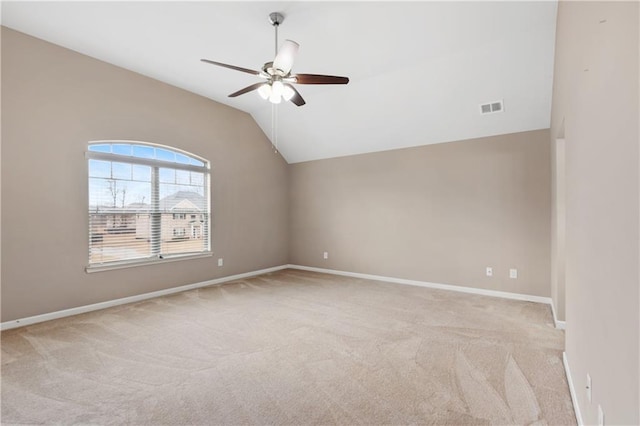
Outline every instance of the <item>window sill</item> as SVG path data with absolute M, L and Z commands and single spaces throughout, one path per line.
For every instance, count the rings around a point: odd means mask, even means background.
M 168 257 L 119 262 L 115 262 L 102 265 L 92 265 L 85 267 L 86 273 L 92 273 L 142 266 L 187 260 L 211 257 L 213 256 L 213 252 L 209 252 L 193 254 L 177 255 Z

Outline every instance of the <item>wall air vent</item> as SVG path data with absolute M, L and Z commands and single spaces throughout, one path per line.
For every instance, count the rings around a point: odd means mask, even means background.
M 503 112 L 504 111 L 503 100 L 498 100 L 500 101 L 496 101 L 480 105 L 480 110 L 481 114 L 487 114 L 492 113 Z

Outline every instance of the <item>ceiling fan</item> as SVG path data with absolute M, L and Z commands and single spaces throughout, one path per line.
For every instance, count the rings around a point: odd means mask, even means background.
M 291 40 L 286 40 L 278 51 L 278 28 L 285 18 L 281 13 L 274 12 L 269 15 L 269 21 L 275 30 L 275 37 L 276 55 L 274 61 L 265 63 L 262 68 L 258 71 L 205 59 L 200 60 L 207 63 L 251 74 L 264 79 L 264 81 L 256 83 L 230 94 L 229 97 L 235 97 L 256 90 L 263 99 L 267 99 L 274 104 L 279 104 L 282 100 L 289 101 L 300 107 L 306 103 L 293 84 L 347 84 L 350 80 L 346 77 L 312 74 L 292 74 L 291 71 L 295 57 L 299 48 L 299 44 Z

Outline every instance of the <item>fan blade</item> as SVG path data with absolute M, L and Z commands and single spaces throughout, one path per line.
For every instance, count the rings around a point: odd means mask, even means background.
M 273 67 L 282 71 L 285 75 L 289 73 L 293 65 L 294 60 L 296 55 L 299 48 L 299 44 L 291 40 L 285 40 L 284 44 L 280 48 L 273 62 Z
M 206 59 L 201 59 L 201 61 L 207 63 L 227 68 L 243 72 L 254 75 L 260 75 L 260 72 L 240 67 L 213 61 Z
M 349 84 L 349 78 L 345 77 L 324 75 L 308 74 L 297 74 L 294 76 L 296 84 Z
M 230 97 L 236 97 L 243 94 L 247 93 L 251 91 L 256 90 L 266 83 L 262 82 L 259 83 L 256 83 L 231 94 L 227 96 Z
M 289 88 L 293 90 L 294 94 L 289 100 L 293 103 L 298 106 L 301 106 L 306 104 L 305 100 L 301 97 L 300 93 L 297 91 L 293 85 L 285 83 L 284 86 Z

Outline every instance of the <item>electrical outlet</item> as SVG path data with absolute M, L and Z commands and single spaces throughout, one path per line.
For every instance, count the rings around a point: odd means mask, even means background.
M 513 268 L 509 270 L 509 277 L 512 279 L 517 279 L 518 275 L 518 273 L 517 269 Z
M 587 375 L 586 382 L 586 394 L 588 402 L 591 403 L 592 401 L 592 382 L 591 377 L 588 373 Z
M 223 258 L 219 258 L 218 261 L 218 265 L 219 267 L 223 266 Z
M 329 255 L 328 252 L 325 251 L 323 254 L 323 258 L 326 259 L 328 259 Z
M 602 408 L 599 404 L 598 406 L 598 426 L 604 426 L 605 424 L 605 422 L 604 413 Z
M 486 276 L 490 276 L 489 277 L 493 276 L 493 268 L 491 267 L 486 267 Z

